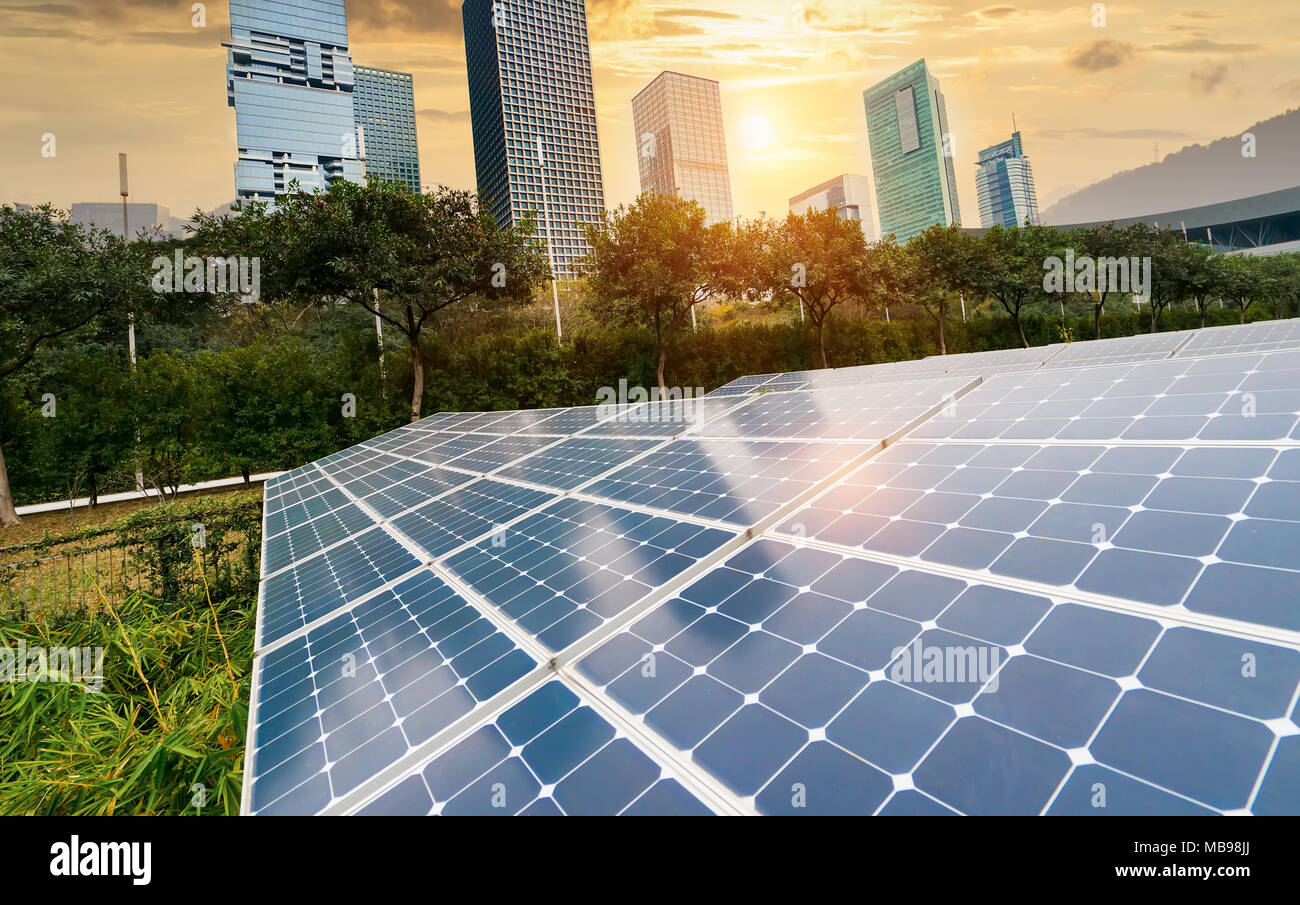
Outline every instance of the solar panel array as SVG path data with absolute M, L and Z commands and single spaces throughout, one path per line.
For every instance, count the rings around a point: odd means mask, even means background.
M 700 400 L 536 411 L 440 414 L 268 481 L 244 812 L 259 814 L 1300 814 L 1300 485 L 1300 329 L 1284 322 L 738 380 Z

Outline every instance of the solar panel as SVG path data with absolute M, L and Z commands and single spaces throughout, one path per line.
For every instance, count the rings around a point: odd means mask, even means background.
M 446 568 L 499 613 L 548 650 L 556 653 L 600 628 L 661 587 L 674 581 L 736 537 L 734 532 L 591 501 L 569 498 L 556 502 L 509 525 L 506 530 L 447 557 Z
M 423 571 L 347 610 L 260 658 L 256 674 L 255 735 L 250 762 L 252 813 L 318 813 L 418 746 L 470 714 L 537 666 L 535 660 L 516 646 L 475 608 L 430 572 Z
M 262 814 L 1295 814 L 1300 806 L 1300 400 L 1300 350 L 1287 323 L 741 378 L 701 401 L 432 416 L 269 481 L 265 490 L 263 561 L 243 812 Z
M 846 392 L 833 388 L 765 394 L 750 399 L 740 406 L 691 427 L 687 433 L 692 436 L 713 437 L 864 440 L 879 442 L 892 439 L 911 426 L 952 402 L 977 384 L 977 380 L 966 379 L 905 381 L 863 386 L 858 392 Z
M 675 441 L 657 450 L 654 455 L 624 467 L 584 488 L 586 495 L 747 527 L 753 526 L 872 450 L 869 444 L 692 439 Z
M 679 436 L 692 428 L 732 409 L 744 400 L 733 396 L 707 397 L 608 406 L 608 416 L 585 432 L 589 436 L 655 437 L 668 438 Z
M 1285 647 L 1148 619 L 775 540 L 759 540 L 580 660 L 578 673 L 668 748 L 758 813 L 1094 813 L 1097 781 L 1105 783 L 1113 813 L 1208 813 L 1246 809 L 1258 780 L 1271 790 L 1294 774 L 1270 777 L 1268 758 L 1277 735 L 1295 731 L 1284 723 L 1300 680 L 1300 653 Z M 1248 654 L 1271 671 L 1267 684 L 1242 676 L 1242 657 Z M 1216 760 L 1188 759 L 1187 751 L 1212 751 Z
M 910 434 L 916 439 L 1087 440 L 1270 442 L 1293 436 L 1300 405 L 1300 352 L 1289 351 L 1264 354 L 1036 371 L 992 378 Z
M 501 476 L 563 491 L 571 490 L 580 486 L 608 471 L 660 446 L 663 441 L 657 438 L 586 437 L 580 436 L 571 438 L 511 464 L 498 472 Z
M 1176 357 L 1187 358 L 1215 355 L 1273 351 L 1300 348 L 1300 318 L 1280 321 L 1262 321 L 1249 324 L 1212 327 L 1196 331 L 1191 340 L 1177 352 Z
M 1017 373 L 1039 369 L 1067 347 L 1063 344 L 1054 344 L 1046 346 L 1017 349 L 999 350 L 944 357 L 950 360 L 948 369 L 943 374 L 947 377 L 979 376 L 987 379 L 1000 374 Z
M 1070 343 L 1043 366 L 1050 368 L 1088 367 L 1102 365 L 1163 360 L 1172 357 L 1193 335 L 1192 331 L 1168 332 Z
M 715 813 L 642 749 L 616 731 L 592 706 L 562 682 L 552 680 L 494 719 L 483 723 L 458 744 L 403 775 L 392 786 L 358 809 L 361 815 L 415 816 L 436 815 L 618 815 L 674 816 L 705 815 Z

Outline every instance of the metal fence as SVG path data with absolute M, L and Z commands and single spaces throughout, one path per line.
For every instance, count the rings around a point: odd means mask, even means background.
M 0 621 L 24 621 L 55 616 L 94 614 L 140 589 L 165 597 L 201 591 L 221 575 L 227 588 L 231 581 L 251 580 L 255 588 L 260 537 L 260 501 L 242 501 L 232 505 L 220 503 L 206 506 L 159 506 L 140 511 L 117 524 L 30 543 L 0 547 Z M 197 524 L 203 526 L 201 545 L 195 542 Z

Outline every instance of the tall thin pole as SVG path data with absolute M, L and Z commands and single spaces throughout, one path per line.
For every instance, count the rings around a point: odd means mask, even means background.
M 129 245 L 130 240 L 128 218 L 128 197 L 129 193 L 127 157 L 126 153 L 119 153 L 120 194 L 122 199 L 123 221 L 123 241 Z M 136 370 L 137 361 L 135 327 L 135 315 L 133 310 L 128 313 L 128 346 L 129 356 L 132 372 Z M 142 471 L 138 466 L 135 473 L 136 492 L 143 492 L 144 486 Z
M 966 308 L 964 300 L 964 293 L 959 293 L 959 297 L 961 301 L 961 305 L 963 322 L 964 324 L 966 322 L 967 318 Z
M 123 221 L 123 237 L 125 242 L 130 243 L 128 219 L 128 178 L 127 157 L 126 153 L 119 153 L 120 194 L 122 199 Z M 136 362 L 135 319 L 134 311 L 130 311 L 128 322 L 128 345 L 131 364 L 134 370 Z
M 545 212 L 548 259 L 552 274 L 552 290 L 557 332 L 557 342 L 562 341 L 562 329 L 561 316 L 558 293 L 558 280 L 554 256 L 554 229 L 546 181 L 546 170 L 542 136 L 537 137 L 537 153 L 542 182 L 543 204 Z

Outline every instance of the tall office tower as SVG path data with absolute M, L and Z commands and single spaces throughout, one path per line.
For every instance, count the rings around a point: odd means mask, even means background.
M 859 221 L 865 238 L 871 242 L 877 238 L 874 221 L 868 177 L 852 174 L 844 174 L 814 187 L 789 199 L 790 213 L 801 214 L 807 211 L 835 208 L 843 219 Z
M 719 85 L 716 81 L 664 70 L 632 99 L 641 190 L 673 195 L 698 202 L 705 211 L 708 223 L 729 222 L 734 217 L 724 134 Z
M 223 45 L 228 48 L 228 103 L 235 108 L 238 153 L 235 171 L 236 198 L 270 201 L 286 191 L 295 178 L 307 192 L 339 178 L 361 182 L 363 172 L 358 153 L 353 101 L 353 65 L 349 54 L 344 0 L 294 0 L 293 4 L 274 0 L 230 0 L 231 40 Z
M 412 74 L 356 65 L 354 69 L 355 84 L 353 93 L 356 125 L 361 128 L 367 175 L 374 174 L 387 181 L 404 182 L 417 195 L 421 190 Z
M 556 276 L 572 275 L 574 263 L 590 250 L 581 232 L 583 224 L 598 222 L 604 209 L 604 201 L 584 0 L 466 0 L 462 7 L 467 57 L 471 116 L 478 187 L 501 225 L 514 225 L 529 211 L 537 212 L 538 234 L 548 241 Z
M 1009 227 L 1021 226 L 1028 222 L 1037 225 L 1040 221 L 1035 185 L 1030 161 L 1024 154 L 1020 133 L 1015 130 L 1009 140 L 981 150 L 978 155 L 976 184 L 980 210 L 981 226 L 986 228 L 999 224 Z
M 924 58 L 863 92 L 882 236 L 893 233 L 901 243 L 934 224 L 951 225 L 961 222 L 952 151 L 945 104 L 937 79 L 929 73 Z

